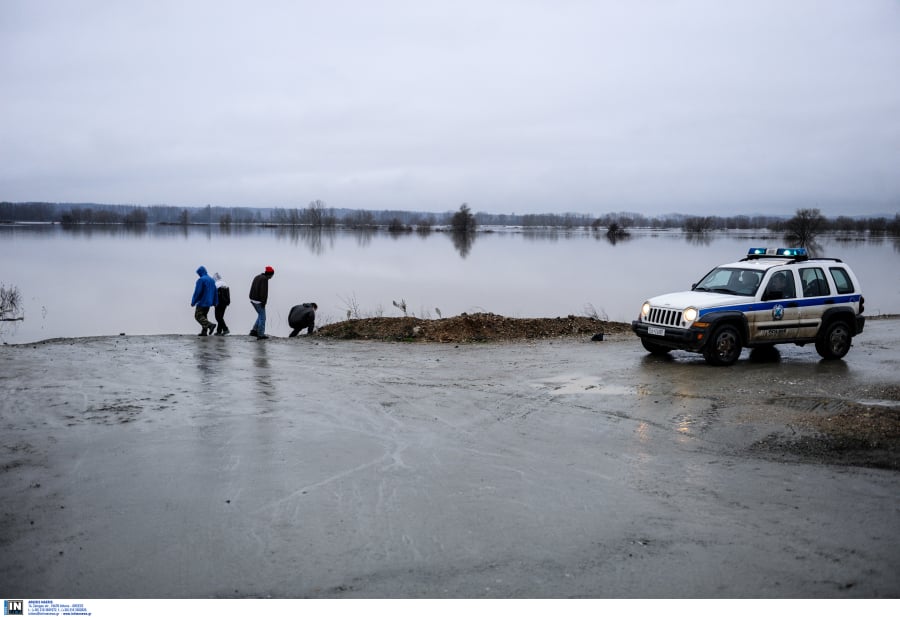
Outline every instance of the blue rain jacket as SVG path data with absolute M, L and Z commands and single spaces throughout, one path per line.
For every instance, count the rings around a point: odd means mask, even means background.
M 201 265 L 196 271 L 199 277 L 195 285 L 191 306 L 209 307 L 217 305 L 217 292 L 214 279 L 208 275 L 206 268 Z

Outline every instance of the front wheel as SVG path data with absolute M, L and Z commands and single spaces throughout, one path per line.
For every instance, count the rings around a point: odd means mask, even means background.
M 852 336 L 848 325 L 843 321 L 835 321 L 828 325 L 820 334 L 817 338 L 815 343 L 816 349 L 822 358 L 828 360 L 839 359 L 845 356 L 850 349 Z
M 704 349 L 703 353 L 706 360 L 710 365 L 719 366 L 728 366 L 734 364 L 738 359 L 742 350 L 740 334 L 734 326 L 725 324 L 715 330 L 711 338 Z

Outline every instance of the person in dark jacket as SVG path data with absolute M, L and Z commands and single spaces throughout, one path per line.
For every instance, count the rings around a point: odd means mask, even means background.
M 288 337 L 296 337 L 302 329 L 307 328 L 307 335 L 314 333 L 315 312 L 318 308 L 315 302 L 293 306 L 290 311 L 288 321 L 292 331 Z
M 215 335 L 226 335 L 230 333 L 226 323 L 225 324 L 224 316 L 226 309 L 230 303 L 230 290 L 228 285 L 222 278 L 217 271 L 214 276 L 217 293 L 217 302 L 215 310 L 215 317 L 217 324 Z
M 268 295 L 268 282 L 275 274 L 274 268 L 270 266 L 266 266 L 264 272 L 254 277 L 251 286 L 249 297 L 252 305 L 256 311 L 258 316 L 250 335 L 262 339 L 269 338 L 265 333 L 266 314 L 265 311 Z
M 216 284 L 212 277 L 209 276 L 205 267 L 201 265 L 196 271 L 199 278 L 196 282 L 191 304 L 195 309 L 195 320 L 200 324 L 202 328 L 198 336 L 206 336 L 214 331 L 216 324 L 209 321 L 207 317 L 210 307 L 217 305 L 217 299 Z

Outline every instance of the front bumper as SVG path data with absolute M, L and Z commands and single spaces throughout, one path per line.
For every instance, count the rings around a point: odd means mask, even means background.
M 706 329 L 694 328 L 675 328 L 671 326 L 658 326 L 635 320 L 632 324 L 632 329 L 636 335 L 650 343 L 674 349 L 698 352 L 706 342 Z M 651 333 L 650 328 L 663 330 L 665 334 Z

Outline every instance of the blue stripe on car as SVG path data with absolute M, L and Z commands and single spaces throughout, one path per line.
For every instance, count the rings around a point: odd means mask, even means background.
M 791 298 L 774 301 L 770 301 L 746 304 L 738 304 L 702 309 L 699 312 L 698 320 L 703 317 L 712 313 L 730 311 L 748 312 L 753 311 L 771 310 L 776 305 L 790 303 L 795 304 L 799 307 L 807 307 L 811 306 L 839 304 L 858 302 L 860 298 L 859 294 L 843 296 L 827 296 L 812 298 Z

